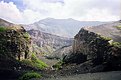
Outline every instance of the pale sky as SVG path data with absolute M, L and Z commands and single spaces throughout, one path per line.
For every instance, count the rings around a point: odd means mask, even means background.
M 119 0 L 0 0 L 0 18 L 16 23 L 22 23 L 27 24 L 32 23 L 45 18 L 49 17 L 59 19 L 63 19 L 72 18 L 81 21 L 116 21 L 120 19 L 121 19 L 121 1 Z

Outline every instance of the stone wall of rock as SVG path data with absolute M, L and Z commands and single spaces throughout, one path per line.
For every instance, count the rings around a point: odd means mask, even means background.
M 85 29 L 86 28 L 82 28 L 79 32 L 74 38 L 73 47 L 73 53 L 64 60 L 65 62 L 70 63 L 78 63 L 76 64 L 84 63 L 88 61 L 89 61 L 88 65 L 92 65 L 88 68 L 92 68 L 91 69 L 94 67 L 95 67 L 99 65 L 103 65 L 103 70 L 100 71 L 111 70 L 121 70 L 121 44 L 118 42 L 112 41 L 114 40 L 108 37 L 102 36 L 98 34 Z
M 2 27 L 6 29 L 4 31 L 0 31 L 0 51 L 1 55 L 4 55 L 9 56 L 13 58 L 17 58 L 19 60 L 23 58 L 23 59 L 28 58 L 29 54 L 29 47 L 31 47 L 31 40 L 29 35 L 23 28 L 19 29 L 14 29 L 17 27 L 8 28 Z

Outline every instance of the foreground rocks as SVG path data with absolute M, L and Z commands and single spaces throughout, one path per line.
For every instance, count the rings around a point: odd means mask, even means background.
M 93 72 L 108 71 L 117 70 L 121 70 L 121 43 L 120 45 L 121 39 L 121 35 L 120 37 L 121 32 L 120 28 L 121 24 L 121 22 L 119 21 L 116 22 L 107 24 L 94 27 L 90 27 L 82 28 L 79 32 L 75 37 L 74 40 L 73 49 L 73 53 L 68 56 L 64 59 L 64 61 L 66 64 L 75 63 L 81 67 L 78 67 L 78 72 L 80 72 L 80 73 L 84 71 L 85 72 Z
M 29 35 L 22 26 L 13 24 L 8 22 L 1 19 L 0 20 L 0 79 L 2 80 L 6 80 L 10 78 L 12 78 L 12 80 L 14 80 L 14 78 L 16 79 L 20 73 L 21 70 L 26 70 L 28 68 L 29 70 L 29 67 L 25 66 L 20 63 L 20 61 L 25 59 L 29 59 L 31 55 L 31 39 Z M 4 79 L 5 78 L 7 79 Z

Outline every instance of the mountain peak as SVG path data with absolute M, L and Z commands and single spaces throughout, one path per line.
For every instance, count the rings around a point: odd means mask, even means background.
M 42 20 L 53 20 L 55 18 L 48 17 L 44 19 Z
M 4 26 L 9 27 L 7 26 L 12 26 L 13 24 L 5 20 L 0 18 L 0 26 Z

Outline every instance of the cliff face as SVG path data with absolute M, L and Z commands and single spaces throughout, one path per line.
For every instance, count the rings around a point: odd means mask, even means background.
M 106 66 L 100 71 L 107 70 L 120 70 L 121 68 L 121 46 L 120 42 L 121 42 L 120 38 L 121 38 L 120 34 L 121 34 L 120 28 L 121 24 L 119 20 L 118 22 L 111 23 L 94 27 L 90 27 L 82 28 L 76 36 L 74 37 L 73 52 L 70 57 L 71 58 L 66 60 L 67 62 L 71 61 L 69 62 L 79 63 L 83 63 L 88 61 L 93 65 L 88 64 L 88 66 L 94 67 L 98 65 L 101 65 Z
M 37 45 L 36 47 L 35 45 L 34 48 L 34 52 L 36 50 L 37 51 L 39 51 L 36 53 L 42 53 L 46 54 L 51 53 L 56 50 L 64 46 L 68 46 L 72 45 L 72 43 L 73 39 L 69 38 L 62 37 L 54 35 L 47 33 L 42 32 L 38 30 L 30 30 L 27 32 L 31 35 L 32 39 L 32 43 L 36 45 Z M 38 50 L 37 50 L 37 46 L 39 47 L 38 48 Z
M 1 64 L 0 68 L 4 68 L 8 67 L 6 68 L 10 67 L 9 68 L 14 66 L 15 67 L 14 63 L 18 63 L 17 62 L 16 60 L 20 60 L 29 58 L 29 54 L 31 46 L 31 40 L 29 35 L 24 29 L 24 28 L 19 25 L 15 25 L 11 23 L 7 22 L 3 20 L 0 20 L 0 66 Z M 18 66 L 20 65 L 15 64 Z

